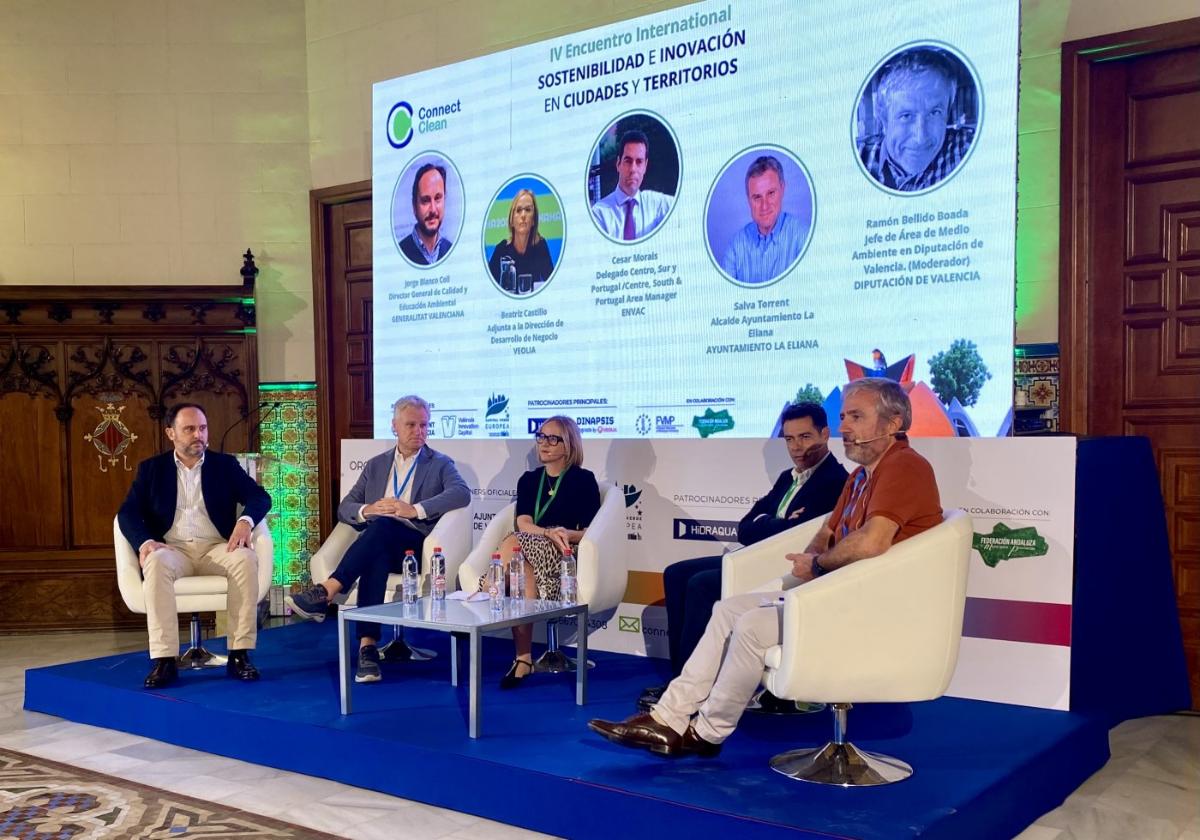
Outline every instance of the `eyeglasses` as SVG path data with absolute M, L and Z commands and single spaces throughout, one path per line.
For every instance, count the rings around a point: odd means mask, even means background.
M 536 443 L 547 443 L 552 446 L 560 445 L 564 440 L 561 436 L 552 434 L 544 434 L 539 432 L 535 436 Z

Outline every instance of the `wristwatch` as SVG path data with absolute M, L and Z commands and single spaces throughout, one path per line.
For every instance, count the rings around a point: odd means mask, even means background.
M 812 557 L 811 564 L 811 572 L 814 579 L 822 576 L 830 571 L 821 565 L 819 561 L 821 554 L 817 554 Z

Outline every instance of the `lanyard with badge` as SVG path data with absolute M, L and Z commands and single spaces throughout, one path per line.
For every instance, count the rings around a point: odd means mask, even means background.
M 776 517 L 781 519 L 786 517 L 786 512 L 801 484 L 800 478 L 797 475 L 794 479 L 790 487 L 782 499 L 777 509 Z
M 392 473 L 394 493 L 397 500 L 401 499 L 402 494 L 406 489 L 415 469 L 417 459 L 414 455 L 413 462 L 408 471 L 402 484 L 399 483 L 397 475 L 398 471 L 397 466 L 399 465 L 394 465 Z
M 542 498 L 547 473 L 543 467 L 539 481 L 538 492 L 535 501 L 534 515 L 533 520 L 536 526 L 554 499 L 563 478 L 569 467 L 563 470 L 557 477 L 543 505 Z

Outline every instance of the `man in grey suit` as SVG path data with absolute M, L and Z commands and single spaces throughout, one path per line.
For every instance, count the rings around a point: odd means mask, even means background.
M 368 460 L 358 480 L 339 507 L 337 517 L 363 533 L 351 546 L 329 578 L 285 599 L 296 615 L 318 621 L 323 620 L 332 598 L 358 582 L 358 606 L 373 606 L 383 603 L 388 573 L 401 571 L 405 552 L 411 550 L 419 557 L 424 540 L 443 513 L 468 505 L 471 493 L 450 458 L 425 446 L 430 420 L 429 407 L 425 400 L 413 395 L 402 397 L 395 403 L 392 425 L 398 446 Z M 379 649 L 380 628 L 378 624 L 358 623 L 360 646 L 355 682 L 378 682 L 381 678 Z

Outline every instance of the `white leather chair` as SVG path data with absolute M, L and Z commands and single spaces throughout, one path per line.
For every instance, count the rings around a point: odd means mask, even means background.
M 428 594 L 428 572 L 431 556 L 439 546 L 446 558 L 446 577 L 448 589 L 452 589 L 459 567 L 471 549 L 472 504 L 450 511 L 441 517 L 423 543 L 421 555 L 420 580 L 420 592 Z M 310 571 L 314 582 L 320 582 L 329 578 L 348 549 L 362 533 L 346 523 L 339 522 L 310 560 Z M 401 596 L 402 574 L 394 573 L 388 575 L 386 600 L 390 602 Z M 333 600 L 351 607 L 357 603 L 357 584 L 345 593 L 341 593 Z
M 782 643 L 767 652 L 764 682 L 777 697 L 830 703 L 834 714 L 834 739 L 821 748 L 789 751 L 771 758 L 772 769 L 796 779 L 850 787 L 891 783 L 911 776 L 913 768 L 899 759 L 858 750 L 846 740 L 846 715 L 854 702 L 917 702 L 942 696 L 954 674 L 961 635 L 972 534 L 972 519 L 962 510 L 947 510 L 940 525 L 895 545 L 879 557 L 861 560 L 787 592 L 784 598 Z M 722 596 L 779 589 L 790 566 L 783 554 L 803 551 L 822 523 L 814 521 L 724 557 Z
M 611 484 L 600 483 L 601 506 L 576 550 L 578 603 L 587 603 L 590 617 L 616 608 L 622 601 L 626 589 L 628 575 L 625 545 L 626 537 L 624 520 L 625 508 L 624 495 L 621 489 Z M 498 512 L 485 529 L 477 544 L 458 571 L 459 588 L 469 593 L 478 591 L 480 578 L 488 568 L 491 556 L 499 547 L 505 537 L 515 529 L 515 501 Z M 556 622 L 550 620 L 547 624 L 547 650 L 535 663 L 536 670 L 556 673 L 575 669 L 577 663 L 559 650 Z
M 431 585 L 428 578 L 431 558 L 436 548 L 441 548 L 446 560 L 446 573 L 447 589 L 452 590 L 457 577 L 458 568 L 471 549 L 472 535 L 472 504 L 450 511 L 441 516 L 423 543 L 420 564 L 419 592 L 427 595 Z M 333 530 L 310 560 L 310 573 L 314 582 L 320 582 L 329 578 L 348 549 L 358 538 L 361 532 L 340 520 Z M 396 600 L 402 596 L 402 574 L 393 573 L 388 576 L 385 594 L 386 603 Z M 332 600 L 346 606 L 357 605 L 357 583 L 347 592 L 340 593 Z M 434 652 L 419 648 L 409 648 L 410 653 L 401 658 L 420 660 L 434 658 Z M 381 648 L 381 655 L 387 657 L 391 646 L 390 642 Z
M 226 611 L 227 577 L 214 575 L 199 575 L 180 578 L 175 583 L 176 606 L 179 613 L 191 612 L 189 648 L 179 658 L 181 667 L 194 669 L 224 666 L 226 658 L 207 651 L 202 644 L 199 613 Z M 126 606 L 134 613 L 145 614 L 146 608 L 137 549 L 129 543 L 119 526 L 119 520 L 114 516 L 113 528 L 116 569 L 119 590 Z M 259 603 L 267 598 L 273 575 L 273 541 L 264 518 L 252 530 L 251 544 L 258 558 Z

